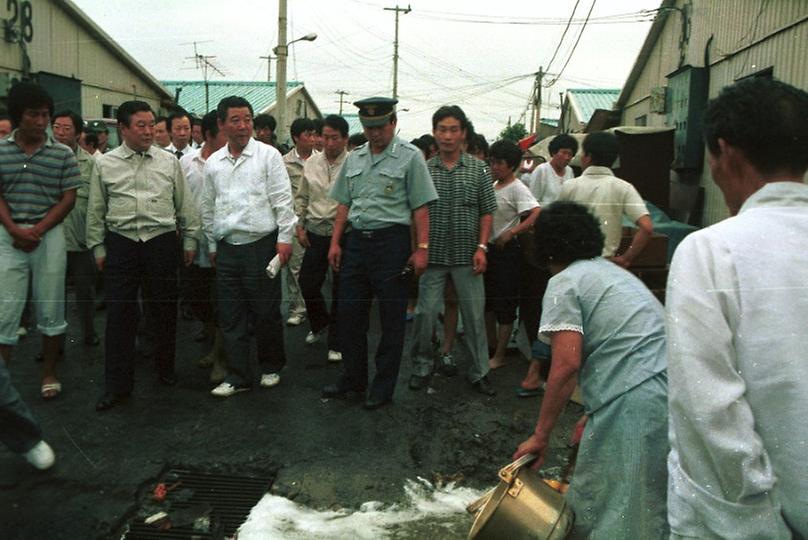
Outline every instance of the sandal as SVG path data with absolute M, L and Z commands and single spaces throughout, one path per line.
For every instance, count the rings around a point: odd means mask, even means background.
M 62 387 L 61 383 L 57 381 L 58 382 L 43 384 L 41 387 L 41 395 L 44 400 L 50 400 L 54 399 L 60 395 L 62 391 Z
M 544 391 L 546 387 L 546 383 L 542 383 L 539 387 L 531 389 L 526 388 L 519 386 L 516 391 L 516 396 L 522 398 L 526 398 L 535 397 L 541 395 Z

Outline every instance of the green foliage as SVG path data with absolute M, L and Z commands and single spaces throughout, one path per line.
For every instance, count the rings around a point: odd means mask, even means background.
M 527 135 L 527 131 L 523 123 L 516 123 L 516 124 L 510 125 L 503 129 L 499 136 L 500 140 L 501 139 L 509 140 L 516 143 Z

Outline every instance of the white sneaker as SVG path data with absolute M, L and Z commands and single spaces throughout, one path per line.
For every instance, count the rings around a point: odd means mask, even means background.
M 268 374 L 263 374 L 261 378 L 260 386 L 266 388 L 274 387 L 280 383 L 280 375 L 277 373 L 270 373 Z
M 237 393 L 249 391 L 250 387 L 245 385 L 243 386 L 236 386 L 227 382 L 223 382 L 220 384 L 211 391 L 211 395 L 218 397 L 229 397 Z
M 55 455 L 51 447 L 43 440 L 41 440 L 32 448 L 24 454 L 26 461 L 38 470 L 45 470 L 53 466 L 55 459 Z
M 315 333 L 311 330 L 307 335 L 305 339 L 306 344 L 310 345 L 315 343 L 319 341 L 321 334 L 321 332 Z
M 304 316 L 299 314 L 295 314 L 291 315 L 287 318 L 286 323 L 289 326 L 298 326 L 303 322 L 304 318 Z
M 329 350 L 328 353 L 328 361 L 331 362 L 338 362 L 342 361 L 342 353 L 338 351 L 334 350 Z

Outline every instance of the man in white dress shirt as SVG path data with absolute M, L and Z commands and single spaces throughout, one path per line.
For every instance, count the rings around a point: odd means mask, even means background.
M 669 520 L 674 538 L 808 538 L 808 421 L 808 356 L 805 351 L 808 322 L 808 187 L 802 181 L 808 166 L 808 93 L 779 82 L 755 77 L 726 88 L 708 105 L 704 129 L 710 169 L 733 217 L 688 236 L 677 249 L 673 259 L 667 288 L 669 402 L 671 451 L 669 457 Z
M 262 368 L 261 387 L 272 387 L 280 382 L 279 372 L 286 363 L 280 309 L 281 290 L 280 280 L 267 278 L 265 267 L 277 253 L 282 265 L 288 261 L 292 251 L 291 243 L 296 223 L 290 182 L 281 155 L 275 148 L 253 139 L 252 106 L 243 97 L 231 96 L 221 100 L 217 108 L 219 128 L 227 135 L 228 143 L 209 157 L 205 166 L 205 185 L 201 202 L 203 226 L 209 243 L 210 258 L 216 269 L 216 284 L 219 325 L 223 332 L 229 372 L 225 380 L 211 392 L 215 396 L 226 397 L 251 388 L 253 381 L 249 355 L 250 336 L 246 325 L 251 315 L 254 319 L 258 358 Z

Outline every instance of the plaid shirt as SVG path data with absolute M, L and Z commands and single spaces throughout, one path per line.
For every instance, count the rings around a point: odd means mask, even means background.
M 497 207 L 496 198 L 489 169 L 485 163 L 463 152 L 460 159 L 451 170 L 446 168 L 439 156 L 432 157 L 427 164 L 439 197 L 438 199 L 429 203 L 430 233 L 429 264 L 442 265 L 471 265 L 474 253 L 479 243 L 479 229 L 480 219 L 483 215 L 493 213 Z

